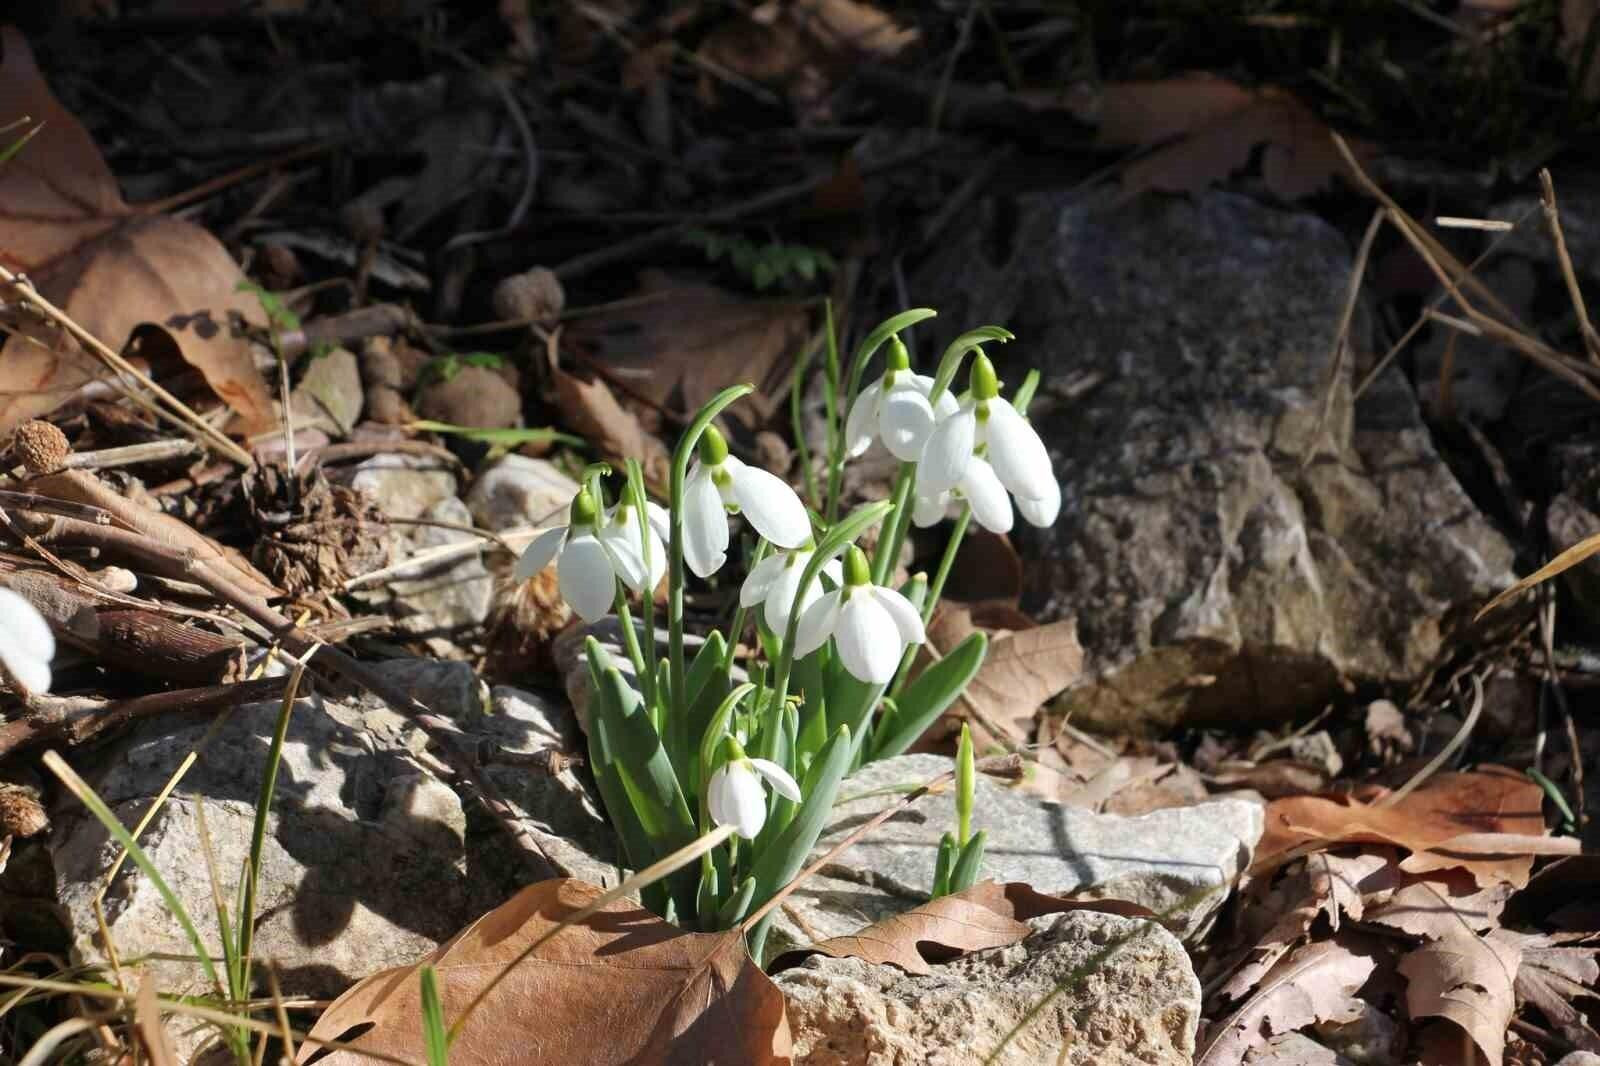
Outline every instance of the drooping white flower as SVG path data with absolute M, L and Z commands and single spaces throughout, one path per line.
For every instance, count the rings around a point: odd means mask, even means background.
M 998 384 L 991 362 L 980 351 L 974 359 L 969 394 L 956 413 L 941 419 L 931 433 L 918 466 L 918 486 L 930 494 L 960 486 L 976 449 L 982 448 L 1001 485 L 1020 500 L 1044 500 L 1055 489 L 1053 470 L 1047 449 L 1033 428 L 1008 401 L 998 396 Z
M 529 544 L 515 566 L 514 575 L 519 581 L 531 578 L 555 560 L 561 594 L 584 621 L 596 622 L 610 612 L 615 600 L 617 578 L 636 593 L 653 590 L 665 568 L 665 558 L 659 542 L 665 535 L 658 524 L 664 525 L 664 513 L 657 507 L 651 510 L 651 524 L 656 532 L 649 545 L 649 568 L 645 565 L 636 518 L 629 506 L 620 505 L 601 521 L 594 499 L 585 488 L 575 496 L 570 509 L 570 524 L 546 530 Z
M 946 508 L 952 497 L 964 499 L 971 505 L 973 518 L 984 528 L 995 533 L 1003 534 L 1012 530 L 1014 519 L 1011 501 L 987 459 L 974 454 L 955 489 L 929 491 L 919 482 L 912 521 L 921 528 L 935 524 L 945 516 Z
M 55 641 L 49 626 L 41 614 L 28 600 L 8 589 L 0 588 L 0 661 L 11 678 L 31 693 L 42 694 L 49 690 L 52 680 L 50 665 L 55 653 Z
M 854 545 L 847 551 L 843 587 L 824 594 L 802 614 L 797 633 L 795 655 L 803 657 L 820 647 L 833 636 L 841 663 L 853 677 L 870 684 L 885 684 L 892 679 L 907 645 L 924 643 L 925 631 L 919 612 L 896 590 L 872 584 L 867 558 Z
M 938 418 L 947 417 L 958 412 L 959 404 L 947 390 L 941 393 L 936 409 L 928 400 L 934 383 L 931 377 L 910 372 L 906 348 L 897 336 L 889 341 L 888 365 L 883 375 L 860 392 L 848 413 L 845 431 L 845 454 L 853 459 L 864 453 L 875 439 L 881 437 L 890 453 L 903 462 L 913 462 L 919 459 Z
M 691 570 L 701 577 L 709 577 L 724 565 L 729 539 L 727 512 L 742 512 L 758 534 L 779 548 L 796 548 L 810 540 L 811 527 L 803 502 L 786 482 L 765 470 L 745 464 L 728 453 L 726 442 L 714 427 L 707 427 L 700 440 L 698 459 L 684 484 L 683 509 L 684 557 Z
M 1061 495 L 1059 483 L 1052 479 L 1049 485 L 1049 491 L 1045 496 L 1038 499 L 1017 499 L 1017 508 L 1027 522 L 1037 527 L 1048 527 L 1054 524 L 1059 514 L 1061 506 Z
M 781 766 L 769 760 L 747 757 L 736 740 L 728 736 L 723 742 L 729 754 L 727 761 L 712 775 L 707 787 L 707 808 L 715 824 L 734 827 L 739 836 L 751 840 L 760 833 L 767 816 L 767 802 L 763 780 L 782 796 L 794 802 L 800 802 L 802 797 L 797 781 Z
M 811 581 L 797 609 L 795 599 L 804 571 L 813 553 L 813 548 L 805 547 L 788 551 L 781 550 L 767 557 L 753 567 L 741 587 L 740 605 L 747 608 L 764 603 L 763 616 L 769 628 L 781 638 L 786 634 L 793 608 L 802 613 L 824 594 L 820 581 Z M 831 578 L 835 586 L 842 585 L 842 569 L 838 559 L 833 559 L 822 565 L 821 572 Z

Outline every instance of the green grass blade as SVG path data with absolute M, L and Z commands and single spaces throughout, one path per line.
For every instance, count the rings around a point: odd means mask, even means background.
M 893 716 L 880 724 L 871 759 L 880 760 L 903 754 L 960 695 L 981 667 L 987 648 L 987 635 L 975 631 L 942 659 L 925 669 L 897 698 Z
M 420 973 L 422 1018 L 428 1066 L 448 1066 L 449 1050 L 449 1039 L 444 1020 L 443 1006 L 438 988 L 436 972 L 431 965 L 423 964 Z

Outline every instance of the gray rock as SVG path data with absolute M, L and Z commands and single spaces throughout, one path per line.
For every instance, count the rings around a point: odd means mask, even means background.
M 412 962 L 537 876 L 477 804 L 463 801 L 430 774 L 425 735 L 372 698 L 313 696 L 299 700 L 290 719 L 266 834 L 258 896 L 256 953 L 275 962 L 285 993 L 327 997 L 374 970 Z M 255 802 L 280 705 L 265 701 L 241 706 L 214 722 L 170 718 L 143 723 L 101 750 L 81 769 L 124 824 L 134 825 L 190 751 L 201 755 L 141 837 L 141 844 L 220 960 L 206 842 L 223 898 L 231 903 L 248 854 Z M 381 666 L 435 711 L 459 721 L 462 744 L 524 750 L 571 742 L 546 704 L 516 690 L 499 689 L 488 712 L 477 709 L 477 682 L 465 664 L 418 661 Z M 489 772 L 540 844 L 573 874 L 612 884 L 609 831 L 574 771 L 537 779 L 526 767 L 491 766 Z M 92 904 L 118 851 L 101 826 L 68 799 L 59 806 L 49 848 L 56 898 L 71 921 L 74 952 L 83 959 L 103 959 Z M 121 957 L 193 952 L 148 878 L 127 863 L 105 896 L 106 922 Z M 195 964 L 158 962 L 162 987 L 171 994 L 200 990 L 204 980 Z
M 565 510 L 579 489 L 577 482 L 546 460 L 508 453 L 480 475 L 464 499 L 477 523 L 483 527 L 497 532 L 518 527 L 559 525 L 566 523 Z
M 1600 1055 L 1587 1051 L 1577 1050 L 1569 1053 L 1557 1062 L 1554 1066 L 1600 1066 Z
M 457 489 L 456 477 L 449 466 L 439 459 L 394 453 L 386 453 L 373 456 L 357 465 L 350 477 L 350 485 L 368 495 L 387 517 L 413 519 L 419 518 L 444 499 L 455 496 Z
M 1522 354 L 1487 337 L 1473 335 L 1436 323 L 1414 350 L 1414 373 L 1419 403 L 1430 418 L 1449 420 L 1460 419 L 1482 424 L 1496 422 L 1504 416 L 1529 361 Z M 1524 321 L 1533 321 L 1539 284 L 1532 265 L 1521 259 L 1502 257 L 1476 272 L 1485 285 Z M 1446 299 L 1439 310 L 1460 319 L 1466 317 L 1454 300 Z M 1451 369 L 1448 379 L 1448 397 L 1441 385 L 1442 370 L 1448 358 Z
M 460 544 L 480 549 L 486 541 L 467 530 L 427 525 L 397 528 L 397 558 L 419 560 L 387 585 L 390 613 L 399 619 L 402 630 L 425 637 L 430 649 L 441 655 L 452 654 L 453 645 L 465 642 L 486 621 L 493 603 L 493 581 L 479 551 L 429 564 L 425 559 L 438 549 Z M 432 522 L 471 527 L 472 518 L 465 504 L 452 495 L 439 500 L 421 516 Z
M 1201 989 L 1183 946 L 1159 924 L 1082 910 L 1030 920 L 1034 933 L 1016 945 L 969 954 L 920 976 L 858 960 L 814 956 L 774 977 L 785 995 L 797 1066 L 955 1066 L 984 1060 L 1005 1064 L 1069 1063 L 1075 1066 L 1185 1066 L 1193 1059 Z M 1050 1002 L 991 1060 L 986 1058 L 1046 998 Z
M 290 403 L 297 416 L 297 425 L 314 427 L 340 437 L 346 437 L 360 420 L 365 399 L 357 358 L 351 351 L 340 348 L 313 358 L 299 383 L 291 393 Z
M 1056 461 L 1064 508 L 1052 530 L 1019 532 L 1031 579 L 1024 605 L 1047 620 L 1077 614 L 1090 677 L 1060 700 L 1076 724 L 1114 730 L 1163 729 L 1175 723 L 1271 721 L 1323 704 L 1341 675 L 1362 679 L 1414 678 L 1434 658 L 1452 610 L 1477 603 L 1512 580 L 1512 549 L 1478 512 L 1433 448 L 1411 392 L 1398 373 L 1386 373 L 1353 405 L 1349 359 L 1335 377 L 1331 361 L 1352 263 L 1349 246 L 1335 230 L 1311 215 L 1273 209 L 1232 193 L 1210 192 L 1191 198 L 1146 195 L 1118 202 L 1057 193 L 1025 198 L 1004 227 L 975 222 L 923 273 L 916 286 L 946 334 L 984 322 L 1004 323 L 1020 338 L 991 352 L 1007 381 L 1017 384 L 1030 364 L 1042 368 L 1044 389 L 1096 374 L 1101 379 L 1064 407 L 1038 403 L 1035 420 Z M 1332 407 L 1315 462 L 1300 472 L 1332 381 Z M 1372 349 L 1364 311 L 1353 321 L 1350 346 L 1359 360 Z
M 1265 825 L 1261 806 L 1229 798 L 1186 808 L 1169 808 L 1132 818 L 1061 806 L 979 775 L 972 826 L 988 833 L 982 877 L 1027 883 L 1043 893 L 1063 893 L 1093 889 L 1096 894 L 1140 903 L 1163 916 L 1163 922 L 1187 940 L 1199 934 L 1226 898 L 1231 878 L 1246 866 Z M 861 926 L 924 901 L 931 890 L 934 858 L 941 836 L 956 825 L 953 791 L 926 796 L 878 827 L 798 889 L 774 923 L 773 950 L 856 931 Z M 837 805 L 812 857 L 817 858 L 898 795 L 951 769 L 953 760 L 939 755 L 915 754 L 868 764 L 844 782 Z

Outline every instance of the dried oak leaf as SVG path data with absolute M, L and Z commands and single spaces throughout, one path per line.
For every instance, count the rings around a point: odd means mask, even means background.
M 1509 769 L 1487 766 L 1471 772 L 1439 775 L 1389 807 L 1339 796 L 1300 796 L 1273 800 L 1267 807 L 1265 832 L 1251 869 L 1258 873 L 1272 868 L 1305 847 L 1318 849 L 1341 843 L 1388 843 L 1413 851 L 1400 865 L 1405 872 L 1417 874 L 1457 867 L 1468 870 L 1482 886 L 1499 880 L 1518 888 L 1527 884 L 1534 854 L 1567 854 L 1572 843 L 1547 836 L 1542 811 L 1543 792 L 1536 783 Z
M 225 248 L 205 230 L 187 221 L 143 212 L 123 201 L 115 178 L 87 132 L 50 92 L 20 31 L 8 26 L 0 31 L 0 96 L 11 115 L 29 115 L 39 132 L 0 169 L 0 259 L 10 270 L 25 273 L 42 294 L 92 335 L 114 348 L 122 346 L 138 326 L 152 326 L 239 416 L 247 433 L 273 425 L 270 393 L 253 360 L 248 340 L 233 327 L 235 318 L 259 324 L 263 319 L 257 300 L 236 288 L 244 276 Z M 100 371 L 97 365 L 65 337 L 35 327 L 7 341 L 0 356 L 0 433 L 25 420 L 48 412 Z
M 1524 934 L 1502 929 L 1494 933 L 1494 937 L 1517 943 L 1521 952 L 1521 964 L 1517 970 L 1514 988 L 1519 999 L 1537 1008 L 1554 1027 L 1577 1049 L 1600 1054 L 1600 1035 L 1575 1003 L 1581 998 L 1600 1003 L 1600 944 L 1593 933 Z
M 1035 733 L 1035 716 L 1043 705 L 1080 678 L 1084 655 L 1078 637 L 1075 617 L 1043 625 L 1013 630 L 992 639 L 981 667 L 948 715 L 970 718 L 980 744 L 1000 739 L 1011 746 L 1032 743 Z M 941 654 L 950 650 L 978 627 L 972 610 L 954 605 L 941 608 L 930 625 L 929 644 Z
M 602 380 L 586 381 L 554 366 L 550 378 L 556 404 L 561 411 L 566 425 L 583 437 L 604 457 L 615 459 L 637 459 L 641 464 L 646 481 L 653 486 L 664 490 L 670 479 L 671 456 L 659 438 L 645 430 L 635 415 L 621 405 L 607 384 Z
M 1298 200 L 1326 188 L 1335 176 L 1347 173 L 1324 122 L 1294 95 L 1274 87 L 1251 89 L 1209 74 L 1192 73 L 1156 81 L 1109 83 L 1090 90 L 1073 90 L 1064 98 L 1056 94 L 1024 94 L 1024 99 L 1038 107 L 1065 106 L 1077 119 L 1098 127 L 1097 142 L 1104 147 L 1149 149 L 1148 153 L 1122 168 L 1122 185 L 1128 191 L 1196 192 L 1246 166 L 1257 147 L 1262 147 L 1261 168 L 1265 184 L 1284 200 Z M 1357 148 L 1358 159 L 1367 149 Z
M 450 1048 L 451 1066 L 484 1066 L 511 1061 L 659 1066 L 720 1063 L 730 1066 L 764 1066 L 790 1063 L 790 1037 L 782 993 L 749 957 L 739 930 L 716 934 L 684 932 L 631 903 L 615 902 L 550 937 L 491 991 Z M 298 1065 L 355 1066 L 373 1061 L 359 1052 L 379 1053 L 414 1062 L 426 1061 L 420 1006 L 419 967 L 430 963 L 437 971 L 446 1024 L 454 1023 L 474 996 L 535 941 L 600 897 L 601 889 L 571 878 L 537 882 L 471 924 L 418 963 L 373 974 L 346 991 L 322 1015 L 309 1035 L 325 1041 L 350 1036 L 356 1050 L 319 1055 L 315 1042 L 302 1044 Z
M 1257 992 L 1236 1011 L 1215 1027 L 1206 1048 L 1196 1059 L 1196 1066 L 1233 1066 L 1244 1061 L 1247 1052 L 1265 1045 L 1270 1038 L 1325 1020 L 1346 1015 L 1357 990 L 1368 980 L 1376 966 L 1376 959 L 1366 951 L 1358 952 L 1337 939 L 1305 945 L 1278 962 L 1261 980 Z
M 1398 972 L 1407 979 L 1406 1004 L 1411 1019 L 1440 1018 L 1454 1024 L 1469 1036 L 1480 1062 L 1501 1066 L 1506 1032 L 1515 1008 L 1513 986 L 1520 964 L 1521 946 L 1511 939 L 1495 936 L 1481 938 L 1460 925 L 1440 940 L 1426 942 L 1399 959 Z M 1444 1049 L 1450 1063 L 1462 1063 L 1460 1042 L 1442 1034 L 1431 1040 L 1425 1038 L 1423 1062 L 1429 1062 L 1428 1046 Z
M 1015 944 L 1031 934 L 1027 919 L 1075 910 L 1089 910 L 1129 917 L 1155 919 L 1155 912 L 1136 904 L 1113 900 L 1071 900 L 1041 893 L 1022 882 L 999 883 L 988 879 L 956 894 L 933 899 L 907 912 L 881 920 L 850 935 L 835 937 L 786 953 L 773 961 L 773 972 L 795 965 L 813 953 L 838 958 L 856 957 L 873 964 L 891 964 L 914 974 L 928 974 L 933 963 L 945 962 L 970 952 Z
M 746 299 L 709 285 L 675 279 L 660 270 L 645 270 L 640 273 L 640 287 L 629 305 L 580 319 L 567 331 L 566 340 L 591 351 L 595 360 L 638 396 L 663 408 L 693 414 L 726 386 L 747 382 L 756 386 L 757 393 L 727 413 L 751 426 L 765 421 L 774 411 L 770 398 L 784 388 L 793 356 L 803 348 L 810 329 L 806 306 L 795 301 Z

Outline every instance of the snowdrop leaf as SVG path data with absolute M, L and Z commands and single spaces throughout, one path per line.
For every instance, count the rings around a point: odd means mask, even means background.
M 948 389 L 965 355 L 985 343 L 993 342 L 1004 343 L 1014 338 L 1014 334 L 1003 327 L 990 325 L 977 328 L 960 335 L 947 346 L 938 366 L 930 399 L 937 402 Z
M 986 830 L 979 830 L 968 841 L 955 860 L 949 879 L 948 885 L 950 893 L 961 892 L 971 887 L 976 881 L 980 870 L 985 847 Z
M 903 754 L 955 700 L 981 668 L 987 651 L 987 635 L 974 631 L 939 661 L 921 672 L 899 695 L 893 715 L 885 717 L 878 727 L 872 759 L 884 759 Z

